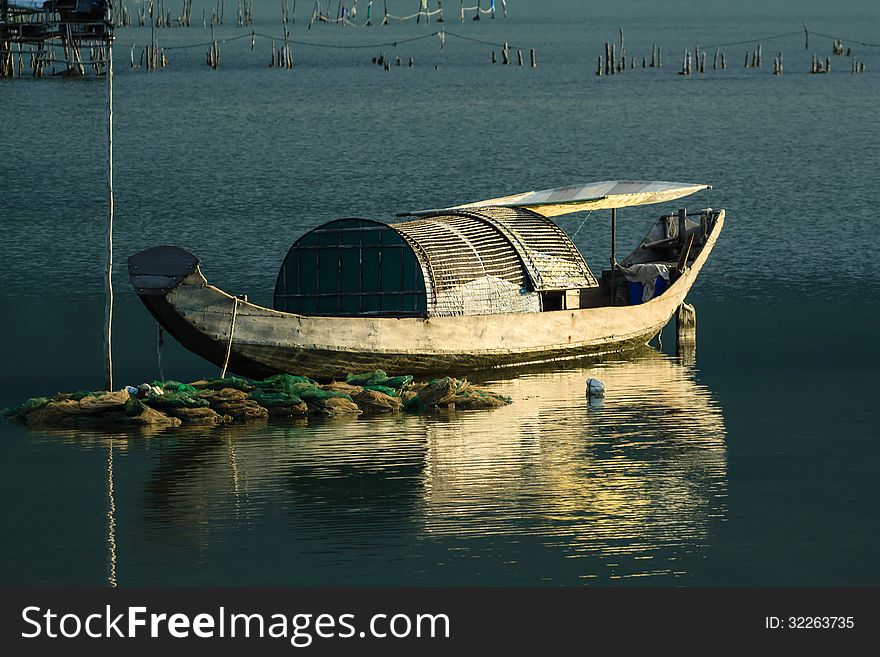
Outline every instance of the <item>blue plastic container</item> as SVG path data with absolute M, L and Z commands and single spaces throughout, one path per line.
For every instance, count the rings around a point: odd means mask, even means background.
M 644 291 L 644 287 L 642 283 L 634 282 L 628 282 L 629 290 L 629 305 L 637 305 L 643 303 L 642 299 Z M 662 276 L 658 276 L 655 281 L 655 290 L 654 297 L 660 296 L 667 288 L 668 284 Z

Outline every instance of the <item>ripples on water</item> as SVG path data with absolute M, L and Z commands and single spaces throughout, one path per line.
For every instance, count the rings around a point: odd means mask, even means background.
M 170 432 L 122 437 L 68 432 L 35 435 L 41 442 L 95 452 L 91 458 L 102 460 L 113 446 L 116 573 L 121 584 L 161 580 L 186 581 L 255 579 L 280 583 L 448 583 L 467 571 L 478 583 L 557 582 L 657 577 L 667 581 L 689 574 L 688 555 L 699 551 L 724 515 L 726 482 L 725 430 L 722 412 L 708 390 L 694 381 L 694 371 L 671 358 L 647 351 L 637 360 L 558 370 L 521 371 L 514 378 L 496 378 L 485 383 L 515 399 L 511 406 L 487 412 L 436 411 L 428 414 Z M 583 392 L 588 377 L 600 377 L 609 389 L 604 400 L 587 400 Z M 533 562 L 529 553 L 539 548 L 551 567 Z M 256 558 L 274 575 L 252 573 Z

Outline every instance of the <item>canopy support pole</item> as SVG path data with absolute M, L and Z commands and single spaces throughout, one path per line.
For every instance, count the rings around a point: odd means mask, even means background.
M 611 270 L 611 305 L 615 305 L 616 301 L 616 284 L 615 280 L 617 264 L 616 257 L 616 232 L 617 210 L 616 208 L 611 208 L 611 254 L 610 258 Z

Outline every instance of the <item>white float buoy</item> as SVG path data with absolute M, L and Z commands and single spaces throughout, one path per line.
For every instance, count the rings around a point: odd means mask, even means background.
M 605 385 L 600 379 L 591 378 L 586 381 L 586 397 L 604 397 L 605 393 Z

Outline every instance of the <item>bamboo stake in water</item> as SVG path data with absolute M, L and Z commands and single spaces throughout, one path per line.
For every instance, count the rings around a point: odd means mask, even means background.
M 112 86 L 113 74 L 112 45 L 112 35 L 109 35 L 107 45 L 107 176 L 108 210 L 106 241 L 105 284 L 106 301 L 105 306 L 104 345 L 104 359 L 105 387 L 108 391 L 113 390 L 112 340 L 113 293 L 112 280 L 113 258 L 113 233 L 114 211 L 113 174 L 113 116 L 112 112 L 113 104 Z
M 164 331 L 162 326 L 157 323 L 157 353 L 158 361 L 159 381 L 165 381 L 164 364 L 163 350 L 164 346 Z

